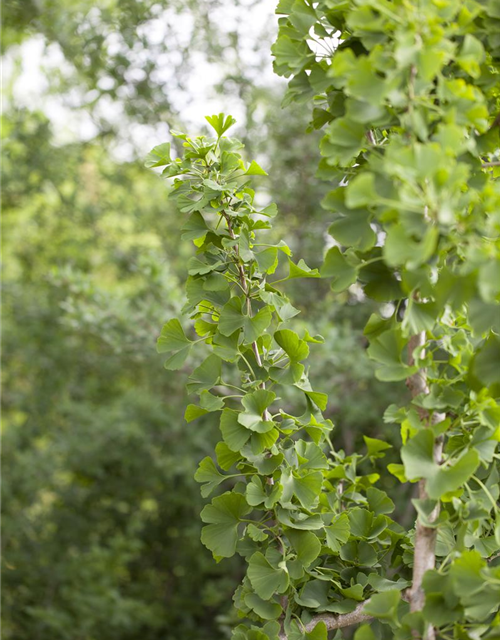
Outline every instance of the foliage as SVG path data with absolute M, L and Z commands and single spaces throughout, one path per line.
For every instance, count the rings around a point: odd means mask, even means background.
M 377 364 L 376 376 L 383 381 L 407 380 L 413 395 L 411 404 L 388 407 L 386 421 L 401 425 L 403 466 L 388 466 L 402 482 L 421 480 L 419 500 L 413 501 L 419 516 L 414 542 L 437 535 L 436 556 L 445 557 L 438 570 L 424 576 L 425 607 L 419 601 L 419 552 L 409 546 L 402 562 L 414 563 L 414 583 L 409 593 L 412 616 L 405 615 L 404 607 L 390 618 L 380 610 L 371 614 L 391 624 L 395 638 L 411 637 L 412 629 L 430 638 L 435 636 L 428 624 L 462 637 L 495 637 L 499 595 L 494 583 L 499 569 L 483 561 L 498 554 L 498 440 L 500 380 L 498 370 L 500 299 L 499 185 L 497 164 L 499 111 L 497 78 L 500 58 L 496 33 L 499 15 L 494 2 L 375 2 L 313 3 L 283 0 L 279 3 L 280 33 L 273 48 L 276 72 L 291 79 L 285 102 L 314 100 L 312 127 L 326 129 L 321 144 L 320 176 L 335 186 L 322 203 L 334 216 L 329 232 L 336 244 L 327 252 L 321 274 L 332 279 L 332 290 L 341 292 L 356 283 L 368 298 L 391 305 L 391 316 L 372 315 L 364 331 L 370 341 L 369 355 Z M 480 576 L 481 605 L 474 609 L 474 593 L 452 581 L 464 571 L 463 577 Z

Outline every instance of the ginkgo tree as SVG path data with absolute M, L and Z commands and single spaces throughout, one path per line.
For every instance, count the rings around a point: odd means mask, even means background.
M 500 638 L 500 538 L 498 444 L 500 437 L 500 188 L 498 174 L 500 7 L 494 2 L 351 0 L 281 0 L 279 37 L 273 48 L 276 72 L 291 78 L 285 102 L 313 102 L 312 128 L 325 128 L 318 175 L 333 186 L 323 205 L 333 214 L 329 232 L 333 240 L 319 272 L 294 259 L 287 244 L 265 242 L 277 206 L 258 207 L 251 176 L 266 174 L 257 163 L 243 161 L 241 143 L 224 135 L 235 121 L 222 115 L 206 118 L 216 134 L 211 137 L 172 132 L 184 155 L 172 160 L 169 144 L 157 146 L 147 158 L 148 167 L 162 167 L 165 178 L 173 178 L 170 194 L 185 217 L 182 238 L 195 244 L 188 266 L 185 312 L 194 322 L 186 331 L 178 318 L 167 321 L 157 342 L 168 369 L 179 369 L 192 351 L 206 356 L 188 378 L 187 388 L 200 399 L 186 408 L 187 423 L 211 411 L 220 414 L 221 439 L 214 456 L 203 459 L 196 475 L 205 497 L 216 494 L 202 512 L 202 541 L 217 561 L 238 554 L 246 560 L 246 573 L 233 598 L 242 622 L 232 631 L 234 640 L 326 640 L 329 632 L 356 625 L 354 640 L 433 638 Z M 376 485 L 381 476 L 370 466 L 383 460 L 389 444 L 365 436 L 365 450 L 349 455 L 331 446 L 331 422 L 323 417 L 327 395 L 312 388 L 307 371 L 321 337 L 293 331 L 297 311 L 283 290 L 291 279 L 328 278 L 335 293 L 354 288 L 381 305 L 364 330 L 379 380 L 401 383 L 401 404 L 388 407 L 381 419 L 401 430 L 401 462 L 388 464 L 386 471 L 403 483 L 415 483 L 415 526 L 409 532 L 399 524 L 393 501 Z M 302 397 L 302 410 L 292 411 L 288 399 L 292 391 Z

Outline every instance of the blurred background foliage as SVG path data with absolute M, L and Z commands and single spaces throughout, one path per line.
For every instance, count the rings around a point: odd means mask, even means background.
M 152 145 L 166 140 L 170 126 L 202 130 L 203 114 L 223 109 L 238 116 L 238 132 L 249 150 L 270 172 L 262 181 L 264 196 L 277 202 L 281 213 L 274 230 L 312 267 L 318 266 L 328 242 L 327 221 L 319 203 L 329 187 L 315 177 L 318 156 L 316 135 L 305 133 L 309 113 L 297 107 L 280 110 L 284 85 L 272 77 L 269 50 L 276 26 L 268 0 L 78 0 L 6 0 L 3 7 L 3 54 L 8 73 L 3 119 L 4 152 L 3 169 L 3 637 L 7 640 L 218 640 L 229 636 L 232 590 L 240 578 L 238 561 L 217 565 L 199 541 L 201 500 L 193 475 L 199 460 L 212 451 L 219 429 L 208 417 L 187 425 L 182 418 L 186 401 L 183 376 L 164 370 L 154 344 L 162 324 L 181 310 L 188 246 L 179 242 L 180 217 L 169 202 L 164 182 L 142 166 L 142 158 Z M 335 297 L 324 283 L 308 280 L 289 291 L 294 303 L 327 341 L 313 353 L 315 386 L 330 395 L 329 415 L 336 424 L 335 445 L 350 451 L 362 446 L 362 434 L 394 440 L 381 419 L 385 407 L 405 390 L 374 381 L 361 330 L 372 308 L 354 291 Z M 38 55 L 36 75 L 25 73 Z

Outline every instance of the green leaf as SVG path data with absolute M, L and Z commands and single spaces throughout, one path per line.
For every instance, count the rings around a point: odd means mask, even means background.
M 372 340 L 367 351 L 370 358 L 383 365 L 375 370 L 376 376 L 379 380 L 386 381 L 396 381 L 403 380 L 407 378 L 418 371 L 418 367 L 414 366 L 410 367 L 402 362 L 401 355 L 404 344 L 400 331 L 394 329 L 386 331 Z
M 223 113 L 217 114 L 219 115 L 205 116 L 205 118 L 207 121 L 213 128 L 216 132 L 219 138 L 232 126 L 236 123 L 236 119 L 229 115 L 226 118 Z
M 486 563 L 477 551 L 464 551 L 459 558 L 454 561 L 450 569 L 450 577 L 453 583 L 453 588 L 457 595 L 466 597 L 470 595 L 483 590 L 485 586 L 482 570 L 486 567 Z
M 256 259 L 260 270 L 262 274 L 273 274 L 278 266 L 278 249 L 275 247 L 270 247 L 254 255 Z
M 245 175 L 262 175 L 266 176 L 268 175 L 255 161 L 251 161 L 251 163 L 247 169 L 245 173 Z
M 223 360 L 229 362 L 234 362 L 238 360 L 240 354 L 238 349 L 239 339 L 239 332 L 237 331 L 233 334 L 229 336 L 224 336 L 217 330 L 212 339 L 212 344 L 213 352 Z
M 357 629 L 354 636 L 354 640 L 377 640 L 374 634 L 369 625 L 365 624 Z
M 205 390 L 200 393 L 200 406 L 210 412 L 218 411 L 224 408 L 224 402 L 222 397 L 216 396 Z
M 393 225 L 388 229 L 383 251 L 386 262 L 389 266 L 396 267 L 404 265 L 410 270 L 414 270 L 429 260 L 434 253 L 436 248 L 439 234 L 438 229 L 434 226 L 429 226 L 420 241 L 416 241 L 407 235 L 404 229 L 401 225 Z
M 393 621 L 397 620 L 397 611 L 401 598 L 401 592 L 398 590 L 389 590 L 382 593 L 379 593 L 372 596 L 363 609 L 363 613 L 374 617 L 381 620 L 389 620 Z
M 278 212 L 277 205 L 273 203 L 271 203 L 266 207 L 258 212 L 261 215 L 263 215 L 270 218 L 274 218 L 277 214 Z
M 373 173 L 365 172 L 358 175 L 352 180 L 351 180 L 346 188 L 345 202 L 348 208 L 354 208 L 372 205 L 376 203 L 378 198 L 375 188 L 375 177 Z
M 290 511 L 286 509 L 282 509 L 278 507 L 276 511 L 279 522 L 291 528 L 302 530 L 318 530 L 323 528 L 324 526 L 323 520 L 319 514 L 311 515 L 298 511 Z
M 356 282 L 358 272 L 356 267 L 351 264 L 341 252 L 339 248 L 335 246 L 328 250 L 321 268 L 321 277 L 326 278 L 333 278 L 331 286 L 333 291 L 340 292 L 346 289 Z
M 302 258 L 296 265 L 289 257 L 289 274 L 287 279 L 302 278 L 317 278 L 321 277 L 319 271 L 316 269 L 310 269 Z
M 500 338 L 494 335 L 491 335 L 473 357 L 470 368 L 471 372 L 483 385 L 487 386 L 500 385 Z
M 347 247 L 353 247 L 362 251 L 367 251 L 375 245 L 377 237 L 370 225 L 370 214 L 365 211 L 353 210 L 349 215 L 337 217 L 328 229 L 328 233 L 340 244 Z
M 260 506 L 262 503 L 268 509 L 273 509 L 280 497 L 282 492 L 282 488 L 280 484 L 268 485 L 264 485 L 261 479 L 257 476 L 253 476 L 251 480 L 247 485 L 246 491 L 247 503 L 253 506 Z
M 323 475 L 319 472 L 310 472 L 300 476 L 293 473 L 289 468 L 282 472 L 281 483 L 283 486 L 283 493 L 281 503 L 283 506 L 290 502 L 292 495 L 296 497 L 305 509 L 310 509 L 316 502 L 322 487 Z
M 373 513 L 365 509 L 359 507 L 355 507 L 350 510 L 348 515 L 349 519 L 351 535 L 360 538 L 372 539 L 377 537 L 387 526 L 387 519 L 383 516 L 377 516 L 375 519 Z
M 482 42 L 468 32 L 465 36 L 462 47 L 456 61 L 461 68 L 473 78 L 478 78 L 481 74 L 480 64 L 485 60 L 485 51 Z
M 432 331 L 441 313 L 441 311 L 436 303 L 422 303 L 414 301 L 410 296 L 402 325 L 403 329 L 410 335 L 414 335 L 423 331 Z
M 176 319 L 172 319 L 163 326 L 161 333 L 157 341 L 157 349 L 158 353 L 166 353 L 179 350 L 184 348 L 188 345 L 191 345 L 191 341 L 186 336 L 178 320 Z
M 240 298 L 235 297 L 230 299 L 228 303 L 222 309 L 219 322 L 219 330 L 222 335 L 226 336 L 230 336 L 239 329 L 243 328 L 245 343 L 253 343 L 264 333 L 271 322 L 272 318 L 272 310 L 267 306 L 264 307 L 253 317 L 243 314 L 242 307 L 242 302 Z
M 187 387 L 188 393 L 198 393 L 204 390 L 209 390 L 217 384 L 220 379 L 221 373 L 221 359 L 217 356 L 213 354 L 207 357 L 201 365 L 195 369 L 188 379 Z
M 188 271 L 189 275 L 205 275 L 215 270 L 222 264 L 221 261 L 217 261 L 211 264 L 205 262 L 198 257 L 194 256 L 188 262 Z
M 315 626 L 313 630 L 309 632 L 306 632 L 305 637 L 306 640 L 328 640 L 328 633 L 326 625 L 324 621 L 319 621 Z
M 275 59 L 275 69 L 282 67 L 286 69 L 285 73 L 289 75 L 289 70 L 299 73 L 303 66 L 314 59 L 314 56 L 305 42 L 301 42 L 291 39 L 285 35 L 279 37 L 272 47 L 272 53 Z
M 287 532 L 287 536 L 293 548 L 297 554 L 297 558 L 306 569 L 318 556 L 321 550 L 321 544 L 316 535 L 309 531 L 289 530 Z
M 346 513 L 344 513 L 337 515 L 329 526 L 325 527 L 326 539 L 326 545 L 333 553 L 338 553 L 343 545 L 348 541 L 350 534 L 350 528 L 349 519 Z
M 242 425 L 251 430 L 260 433 L 265 433 L 271 430 L 274 426 L 274 421 L 263 419 L 263 414 L 276 398 L 276 394 L 270 391 L 263 389 L 258 389 L 252 393 L 245 395 L 242 399 L 242 403 L 246 411 L 238 415 L 238 420 Z
M 319 446 L 313 442 L 307 442 L 303 440 L 298 440 L 295 445 L 298 461 L 301 469 L 329 469 L 328 461 L 325 455 Z
M 307 358 L 309 354 L 309 348 L 306 342 L 300 339 L 296 333 L 288 329 L 285 329 L 274 332 L 274 338 L 278 344 L 285 352 L 293 362 L 299 362 Z
M 171 163 L 170 152 L 171 143 L 164 143 L 154 147 L 150 153 L 146 156 L 144 164 L 148 168 L 163 166 L 167 165 Z
M 292 7 L 292 11 L 290 12 L 289 19 L 291 23 L 300 34 L 307 36 L 311 28 L 315 25 L 317 18 L 316 13 L 313 8 L 304 2 L 304 0 L 294 0 Z
M 295 594 L 295 601 L 302 606 L 310 608 L 324 608 L 328 606 L 328 592 L 329 586 L 323 581 L 317 579 L 315 580 L 310 580 L 304 584 L 300 592 L 300 595 Z
M 269 600 L 276 592 L 283 593 L 288 587 L 289 582 L 288 575 L 283 569 L 275 569 L 269 562 L 261 552 L 255 552 L 248 561 L 248 567 L 247 574 L 253 588 L 259 597 L 265 600 Z
M 431 499 L 437 499 L 446 494 L 462 487 L 476 471 L 480 463 L 479 453 L 475 450 L 470 450 L 461 457 L 449 467 L 440 467 L 438 471 L 432 477 L 428 478 L 426 485 L 427 493 Z
M 363 436 L 363 438 L 367 447 L 369 457 L 374 458 L 378 458 L 383 457 L 383 453 L 381 456 L 381 452 L 393 447 L 391 445 L 379 439 L 371 438 L 367 436 Z
M 241 425 L 238 420 L 239 413 L 226 407 L 221 414 L 220 427 L 223 439 L 231 450 L 236 452 L 241 450 L 248 440 L 251 434 L 248 429 Z
M 178 369 L 183 365 L 189 354 L 193 343 L 186 336 L 178 320 L 173 318 L 163 326 L 161 333 L 157 341 L 157 349 L 158 353 L 170 353 L 174 354 L 165 362 L 166 369 Z
M 393 512 L 395 508 L 394 502 L 388 497 L 386 493 L 374 487 L 369 487 L 366 492 L 369 508 L 370 510 L 374 512 L 376 516 L 384 514 L 388 514 Z
M 434 436 L 431 429 L 424 428 L 417 432 L 415 436 L 409 440 L 401 449 L 401 457 L 404 464 L 405 474 L 409 480 L 416 480 L 422 478 L 428 478 L 435 474 L 438 466 L 434 461 Z
M 341 245 L 348 247 L 354 247 L 362 251 L 366 251 L 374 246 L 377 238 L 373 230 L 370 225 L 371 215 L 367 209 L 363 208 L 358 208 L 352 209 L 346 205 L 346 188 L 342 187 L 338 188 L 328 193 L 321 203 L 322 207 L 334 211 L 336 216 L 328 231 L 331 236 Z
M 265 541 L 269 536 L 264 531 L 260 529 L 254 524 L 248 524 L 246 530 L 246 532 L 253 541 L 260 542 Z M 248 495 L 247 498 L 248 501 Z
M 326 136 L 322 140 L 320 147 L 322 154 L 330 165 L 349 166 L 357 157 L 361 151 L 366 146 L 365 131 L 365 127 L 359 123 L 353 121 L 346 117 L 341 117 L 333 121 L 328 127 Z
M 184 233 L 181 236 L 183 240 L 197 240 L 205 237 L 209 230 L 203 217 L 199 212 L 195 212 L 190 216 L 185 224 L 182 229 Z
M 404 483 L 408 481 L 404 471 L 404 465 L 400 464 L 392 463 L 387 466 L 387 470 L 393 475 L 401 482 Z
M 467 452 L 448 466 L 440 466 L 434 460 L 434 436 L 431 429 L 425 428 L 417 432 L 415 436 L 408 441 L 401 450 L 401 455 L 404 465 L 406 477 L 411 480 L 416 480 L 422 478 L 426 478 L 426 490 L 430 499 L 439 499 L 442 495 L 460 488 L 473 474 L 479 465 L 480 460 L 477 452 L 473 449 Z
M 241 454 L 238 452 L 233 452 L 228 446 L 225 442 L 218 442 L 215 448 L 216 456 L 218 465 L 224 470 L 227 471 L 233 467 L 241 458 Z
M 257 614 L 261 618 L 265 620 L 273 620 L 278 618 L 282 612 L 281 606 L 277 603 L 262 599 L 255 593 L 248 593 L 244 599 L 245 604 Z
M 204 483 L 201 488 L 201 493 L 202 497 L 208 497 L 216 487 L 220 485 L 225 480 L 225 476 L 219 472 L 215 465 L 215 464 L 211 457 L 207 456 L 200 463 L 198 469 L 195 474 L 194 479 L 200 483 Z
M 189 404 L 185 411 L 184 418 L 187 423 L 189 423 L 206 414 L 208 411 L 198 406 L 193 404 Z
M 211 504 L 205 506 L 201 513 L 201 518 L 203 522 L 208 523 L 202 530 L 201 539 L 202 543 L 218 557 L 230 557 L 234 555 L 238 538 L 238 526 L 242 517 L 249 513 L 250 509 L 243 495 L 231 492 L 227 492 L 211 500 Z

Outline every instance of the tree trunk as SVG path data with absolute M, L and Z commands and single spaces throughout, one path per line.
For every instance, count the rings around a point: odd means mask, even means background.
M 425 603 L 425 595 L 422 588 L 423 577 L 426 571 L 435 567 L 435 551 L 437 532 L 436 528 L 424 526 L 417 518 L 415 535 L 414 552 L 413 577 L 412 586 L 409 592 L 410 610 L 414 612 L 421 611 Z M 407 385 L 413 398 L 421 394 L 429 394 L 429 389 L 425 369 L 421 369 L 407 380 Z M 408 344 L 408 362 L 411 367 L 415 364 L 414 350 L 425 345 L 425 331 L 411 337 Z M 445 419 L 445 414 L 439 413 L 434 413 L 431 418 L 427 410 L 417 407 L 421 421 L 428 427 Z M 436 440 L 434 447 L 434 459 L 437 464 L 441 463 L 442 449 L 442 438 Z M 435 630 L 430 624 L 424 631 L 423 640 L 435 640 Z M 419 480 L 419 500 L 428 498 L 425 480 Z M 434 522 L 439 515 L 439 502 L 429 517 L 429 522 Z

